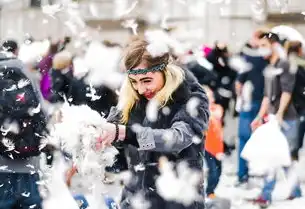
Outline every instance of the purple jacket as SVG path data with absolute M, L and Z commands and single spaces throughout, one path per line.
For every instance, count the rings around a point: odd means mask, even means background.
M 54 55 L 55 54 L 49 54 L 43 58 L 38 64 L 38 67 L 41 73 L 42 77 L 40 83 L 40 89 L 44 98 L 47 100 L 50 94 L 51 84 L 51 76 L 49 75 L 49 71 L 52 67 L 52 63 Z

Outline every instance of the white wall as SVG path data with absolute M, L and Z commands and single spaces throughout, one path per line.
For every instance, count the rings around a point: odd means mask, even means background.
M 213 44 L 215 40 L 227 41 L 233 48 L 238 47 L 248 39 L 252 31 L 260 25 L 250 19 L 251 15 L 251 3 L 254 0 L 223 0 L 223 4 L 204 3 L 216 0 L 173 0 L 162 10 L 152 9 L 156 7 L 156 1 L 152 0 L 149 4 L 145 4 L 139 5 L 146 10 L 140 14 L 145 15 L 157 14 L 161 20 L 164 14 L 176 18 L 182 17 L 186 19 L 173 22 L 169 22 L 169 25 L 173 24 L 178 27 L 178 35 L 183 39 L 187 38 L 195 43 L 204 43 Z M 67 34 L 71 34 L 71 32 L 64 23 L 65 18 L 59 19 L 54 19 L 44 14 L 39 10 L 21 9 L 23 4 L 27 4 L 26 0 L 15 0 L 15 3 L 4 6 L 0 15 L 0 31 L 1 39 L 10 38 L 14 38 L 20 41 L 23 39 L 25 33 L 33 34 L 34 38 L 41 39 L 50 36 L 57 38 Z M 100 37 L 104 39 L 108 39 L 119 42 L 124 42 L 129 36 L 126 30 L 104 31 L 101 29 Z M 304 0 L 290 0 L 289 10 L 297 11 L 305 9 L 305 5 Z M 109 3 L 106 4 L 109 6 L 99 6 L 95 8 L 99 15 L 106 17 L 107 12 L 102 9 L 109 11 L 113 6 Z M 302 33 L 305 34 L 305 24 L 292 25 Z M 93 15 L 88 3 L 84 10 L 88 16 Z M 276 7 L 270 3 L 271 12 L 278 12 L 279 8 Z M 238 19 L 229 19 L 230 16 L 238 17 Z M 123 0 L 115 0 L 119 2 Z M 136 11 L 131 14 L 138 13 Z M 188 4 L 183 4 L 184 1 Z

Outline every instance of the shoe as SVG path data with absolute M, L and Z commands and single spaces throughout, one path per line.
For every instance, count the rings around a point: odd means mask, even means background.
M 300 188 L 298 185 L 293 191 L 289 197 L 288 196 L 287 200 L 291 200 L 302 197 L 302 193 Z
M 253 203 L 259 205 L 259 207 L 263 209 L 264 209 L 271 205 L 270 201 L 266 200 L 261 196 L 259 197 L 258 198 L 253 200 Z
M 104 200 L 107 207 L 107 209 L 118 209 L 118 205 L 116 203 L 113 199 L 114 198 L 109 197 L 105 197 Z
M 80 209 L 87 209 L 89 206 L 88 202 L 84 195 L 75 195 L 74 198 L 78 205 Z
M 234 185 L 234 187 L 244 189 L 248 189 L 248 181 L 237 181 Z
M 105 176 L 103 180 L 103 183 L 106 184 L 113 184 L 114 183 L 116 178 L 114 177 L 116 177 L 114 173 L 106 172 L 105 171 Z
M 216 197 L 217 196 L 213 193 L 209 194 L 207 197 L 210 199 L 215 199 Z

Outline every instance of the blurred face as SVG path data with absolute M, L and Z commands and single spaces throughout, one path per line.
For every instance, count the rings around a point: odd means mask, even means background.
M 264 39 L 260 39 L 258 42 L 258 46 L 261 51 L 262 54 L 265 59 L 269 59 L 272 53 L 272 49 L 273 49 L 272 45 L 267 39 L 263 38 Z
M 148 100 L 152 99 L 163 87 L 165 83 L 165 80 L 162 72 L 149 72 L 146 74 L 139 74 L 135 75 L 131 74 L 129 75 L 129 79 L 133 87 L 138 93 L 138 94 L 143 96 Z M 143 69 L 148 67 L 145 63 L 142 63 L 133 69 Z

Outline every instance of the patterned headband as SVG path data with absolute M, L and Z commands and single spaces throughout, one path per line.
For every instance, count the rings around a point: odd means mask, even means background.
M 131 74 L 136 75 L 141 74 L 145 74 L 149 72 L 154 72 L 161 71 L 165 69 L 166 65 L 167 64 L 164 63 L 157 65 L 150 68 L 140 69 L 131 69 L 127 71 L 128 76 L 129 75 Z

